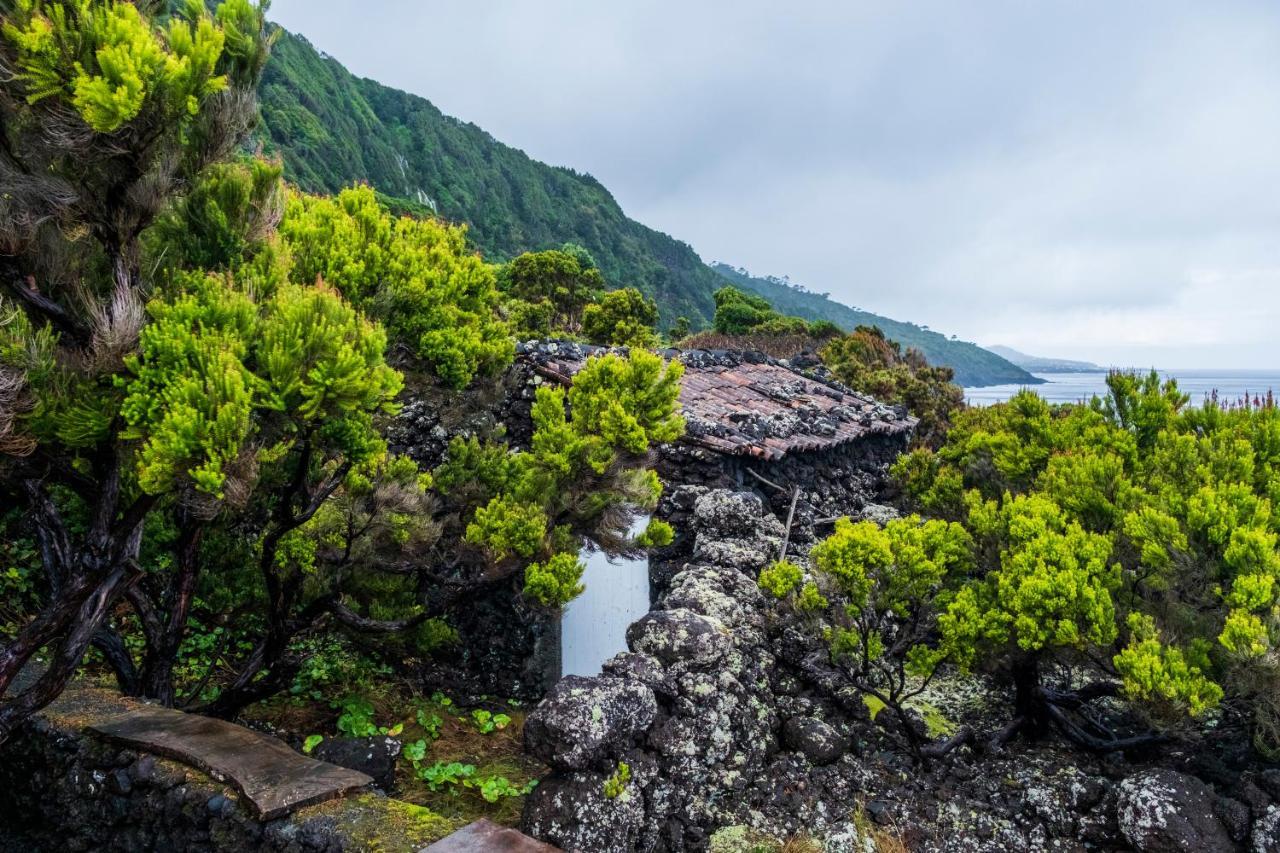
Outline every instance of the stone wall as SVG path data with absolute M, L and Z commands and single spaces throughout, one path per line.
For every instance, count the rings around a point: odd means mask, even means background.
M 45 850 L 72 851 L 286 851 L 290 853 L 309 851 L 416 851 L 457 827 L 427 810 L 374 793 L 364 793 L 295 811 L 292 815 L 267 822 L 256 819 L 231 786 L 182 764 L 107 743 L 83 732 L 84 726 L 130 709 L 128 702 L 103 689 L 72 688 L 56 703 L 13 735 L 0 752 L 0 851 L 22 853 Z
M 834 797 L 851 801 L 858 770 L 851 757 L 849 732 L 811 715 L 795 679 L 779 659 L 768 621 L 768 606 L 753 578 L 776 555 L 785 531 L 756 494 L 682 486 L 667 498 L 669 512 L 683 513 L 692 534 L 685 566 L 672 577 L 657 607 L 628 630 L 629 651 L 614 658 L 597 678 L 569 677 L 560 682 L 525 723 L 526 749 L 555 768 L 526 801 L 525 832 L 572 851 L 705 850 L 716 827 L 764 823 L 782 828 L 814 818 L 813 809 Z
M 459 641 L 454 647 L 436 652 L 417 675 L 426 684 L 447 685 L 451 696 L 463 701 L 479 701 L 483 695 L 537 701 L 560 676 L 560 616 L 524 601 L 511 583 L 479 588 L 468 598 L 467 607 L 450 617 L 450 625 L 459 632 Z M 494 380 L 477 382 L 463 391 L 443 389 L 429 382 L 412 382 L 403 407 L 387 433 L 393 451 L 409 455 L 426 471 L 444 463 L 448 444 L 455 437 L 503 438 L 519 449 L 527 446 L 533 432 L 530 412 L 537 385 L 543 381 L 527 363 L 518 362 Z

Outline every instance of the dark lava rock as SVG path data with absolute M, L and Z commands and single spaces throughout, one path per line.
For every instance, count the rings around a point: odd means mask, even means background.
M 1271 806 L 1254 824 L 1252 830 L 1252 847 L 1250 853 L 1280 853 L 1280 806 Z
M 557 767 L 574 770 L 582 770 L 599 764 L 625 750 L 652 725 L 657 713 L 657 704 L 652 690 L 643 684 L 614 678 L 569 676 L 557 683 L 544 700 L 526 719 L 524 730 L 525 748 L 533 755 Z
M 394 786 L 396 762 L 402 748 L 399 740 L 384 735 L 375 737 L 327 739 L 321 742 L 312 753 L 312 758 L 342 767 L 364 773 L 372 778 L 377 787 L 388 790 Z
M 1275 801 L 1280 801 L 1280 769 L 1271 768 L 1264 771 L 1259 775 L 1257 782 L 1270 796 Z
M 527 833 L 557 846 L 570 853 L 628 853 L 637 849 L 645 817 L 644 799 L 633 782 L 612 798 L 603 792 L 610 774 L 587 771 L 578 771 L 567 774 L 557 774 L 542 782 L 527 798 L 523 818 L 523 828 Z
M 710 664 L 724 656 L 730 648 L 731 640 L 717 621 L 685 609 L 666 611 L 652 611 L 629 627 L 626 634 L 629 647 L 635 652 L 649 654 L 668 664 L 683 661 L 698 665 Z
M 1199 851 L 1203 853 L 1233 853 L 1237 848 L 1224 825 L 1214 813 L 1214 804 L 1217 798 L 1213 790 L 1198 779 L 1167 769 L 1154 769 L 1131 776 L 1121 783 L 1118 790 L 1117 815 L 1120 829 L 1126 839 L 1141 853 L 1180 853 L 1184 851 Z
M 834 763 L 848 751 L 848 740 L 827 723 L 811 717 L 792 717 L 784 724 L 784 739 L 788 746 L 802 753 L 816 765 L 824 765 Z
M 646 685 L 657 695 L 673 695 L 674 688 L 662 663 L 650 655 L 627 652 L 623 652 L 616 655 L 602 665 L 602 672 L 606 675 L 622 679 L 631 679 Z
M 1249 807 L 1238 800 L 1223 797 L 1218 798 L 1214 806 L 1214 812 L 1227 829 L 1230 837 L 1236 842 L 1243 842 L 1249 835 L 1251 813 Z

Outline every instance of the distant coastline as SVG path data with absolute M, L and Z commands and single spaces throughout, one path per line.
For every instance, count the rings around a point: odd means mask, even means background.
M 1162 377 L 1175 379 L 1182 391 L 1190 396 L 1192 404 L 1198 405 L 1215 393 L 1220 401 L 1230 403 L 1242 400 L 1247 394 L 1251 401 L 1264 399 L 1269 391 L 1280 394 L 1280 368 L 1274 369 L 1156 369 Z M 1043 382 L 1034 386 L 1013 384 L 964 387 L 964 393 L 967 403 L 981 406 L 1005 401 L 1024 387 L 1030 388 L 1051 403 L 1065 403 L 1082 402 L 1106 393 L 1106 379 L 1111 369 L 1099 367 L 1094 370 L 1070 372 L 1037 371 L 1035 376 Z

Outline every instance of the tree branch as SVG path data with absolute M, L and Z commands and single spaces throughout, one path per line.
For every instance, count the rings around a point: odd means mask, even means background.
M 63 307 L 37 290 L 29 277 L 24 277 L 12 264 L 7 264 L 3 280 L 8 290 L 32 313 L 48 322 L 59 332 L 69 337 L 80 347 L 86 347 L 92 342 L 92 334 L 89 328 L 75 318 Z
M 401 632 L 417 626 L 428 620 L 431 616 L 426 612 L 398 620 L 376 620 L 361 616 L 336 599 L 328 608 L 341 624 L 354 630 L 364 633 L 389 634 Z

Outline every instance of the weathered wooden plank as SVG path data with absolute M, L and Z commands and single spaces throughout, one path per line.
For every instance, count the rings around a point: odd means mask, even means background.
M 305 757 L 277 739 L 228 722 L 158 707 L 145 707 L 88 727 L 89 731 L 111 741 L 188 764 L 238 789 L 261 819 L 270 820 L 306 806 L 323 802 L 369 786 L 373 780 L 367 775 Z

